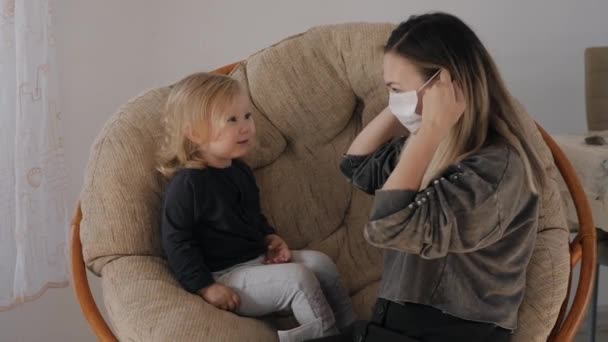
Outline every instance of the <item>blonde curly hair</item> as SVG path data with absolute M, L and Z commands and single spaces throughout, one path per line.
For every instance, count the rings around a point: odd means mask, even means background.
M 167 179 L 171 178 L 178 169 L 189 168 L 203 168 L 207 166 L 206 162 L 202 157 L 199 150 L 199 145 L 189 139 L 186 132 L 190 130 L 196 131 L 204 142 L 211 140 L 212 128 L 222 128 L 225 123 L 226 109 L 236 100 L 243 90 L 236 80 L 227 76 L 203 72 L 190 75 L 172 85 L 166 104 L 165 113 L 163 120 L 164 128 L 164 138 L 157 156 L 157 170 Z

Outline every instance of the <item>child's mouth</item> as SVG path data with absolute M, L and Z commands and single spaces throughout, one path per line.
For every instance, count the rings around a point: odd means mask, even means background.
M 247 138 L 246 140 L 238 141 L 237 144 L 241 144 L 240 145 L 248 143 L 249 141 Z

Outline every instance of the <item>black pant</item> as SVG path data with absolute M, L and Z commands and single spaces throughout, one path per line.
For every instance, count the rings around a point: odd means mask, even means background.
M 312 340 L 318 342 L 442 342 L 447 341 L 486 342 L 509 342 L 512 335 L 510 331 L 488 323 L 475 322 L 461 319 L 444 313 L 437 309 L 424 305 L 410 303 L 400 304 L 383 299 L 379 299 L 376 303 L 371 321 L 359 321 L 339 335 Z

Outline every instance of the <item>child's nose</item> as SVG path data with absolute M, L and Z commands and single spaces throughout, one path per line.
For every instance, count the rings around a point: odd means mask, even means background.
M 239 132 L 242 134 L 247 133 L 250 131 L 251 127 L 251 125 L 247 123 L 243 123 L 240 128 Z

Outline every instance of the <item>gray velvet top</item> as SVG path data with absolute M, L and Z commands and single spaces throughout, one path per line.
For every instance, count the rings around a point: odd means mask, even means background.
M 537 232 L 539 199 L 529 188 L 523 163 L 513 148 L 503 142 L 493 144 L 468 157 L 458 164 L 449 167 L 423 191 L 395 190 L 380 190 L 397 163 L 406 138 L 397 138 L 383 145 L 375 152 L 366 156 L 345 156 L 341 164 L 341 170 L 356 188 L 376 196 L 369 223 L 365 226 L 364 235 L 369 244 L 385 249 L 383 274 L 379 297 L 398 302 L 412 302 L 431 306 L 451 315 L 467 320 L 490 323 L 511 330 L 516 329 L 518 309 L 524 296 L 526 271 L 532 252 Z

